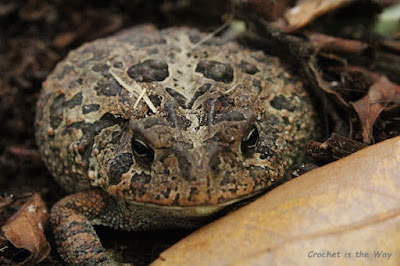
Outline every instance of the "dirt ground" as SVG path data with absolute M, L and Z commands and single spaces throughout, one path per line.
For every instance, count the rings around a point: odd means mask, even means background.
M 121 29 L 144 23 L 152 23 L 162 28 L 175 25 L 195 26 L 209 32 L 223 24 L 232 13 L 232 6 L 229 1 L 173 0 L 158 1 L 154 0 L 78 1 L 5 0 L 0 2 L 0 186 L 1 200 L 8 197 L 23 198 L 33 192 L 39 192 L 49 208 L 66 193 L 53 180 L 41 161 L 34 139 L 33 121 L 35 112 L 35 106 L 42 83 L 57 63 L 64 58 L 69 51 L 88 41 L 112 34 Z M 309 147 L 309 153 L 316 157 L 316 162 L 320 164 L 334 160 L 350 153 L 353 147 L 366 145 L 398 135 L 400 131 L 399 110 L 392 101 L 400 101 L 398 96 L 388 103 L 375 123 L 368 143 L 362 124 L 355 120 L 357 111 L 350 114 L 340 109 L 340 105 L 333 101 L 334 110 L 329 109 L 328 119 L 321 118 L 326 134 L 325 139 L 315 140 Z M 146 265 L 156 258 L 160 252 L 190 232 L 181 230 L 156 232 L 122 232 L 100 227 L 99 234 L 105 247 L 121 253 L 125 262 L 132 262 L 136 265 Z M 346 55 L 346 59 L 358 67 L 364 67 L 377 82 L 378 78 L 374 75 L 385 75 L 398 86 L 399 82 L 400 46 L 398 41 L 392 48 L 375 50 L 373 45 L 375 38 L 355 27 L 342 27 L 342 37 L 354 37 L 370 45 L 360 55 L 354 54 Z M 364 4 L 354 15 L 349 8 L 337 12 L 323 19 L 320 24 L 314 24 L 311 29 L 329 34 L 333 31 L 328 24 L 334 21 L 341 21 L 345 24 L 348 17 L 368 18 L 363 25 L 367 27 L 370 20 L 387 3 L 373 4 L 363 0 Z M 364 97 L 374 82 L 353 74 L 363 71 L 350 71 L 339 79 L 350 89 L 339 96 L 348 104 Z M 336 111 L 345 123 L 351 121 L 353 133 L 345 142 L 357 141 L 348 151 L 334 149 L 321 153 L 320 144 L 330 136 L 332 132 L 341 133 L 345 129 L 337 127 L 340 123 L 335 118 Z M 0 207 L 0 224 L 4 224 L 7 218 L 18 209 L 20 203 L 16 202 L 4 208 Z M 50 255 L 41 265 L 53 265 L 62 264 L 53 247 Z M 319 54 L 319 63 L 322 65 L 337 66 L 331 62 L 337 59 Z M 6 255 L 15 258 L 23 255 L 15 248 Z M 330 82 L 337 78 L 332 70 L 329 75 L 323 77 Z M 52 237 L 47 228 L 46 236 L 54 248 Z M 399 33 L 389 40 L 400 38 Z M 315 79 L 309 83 L 315 85 Z M 281 1 L 290 3 L 295 1 Z

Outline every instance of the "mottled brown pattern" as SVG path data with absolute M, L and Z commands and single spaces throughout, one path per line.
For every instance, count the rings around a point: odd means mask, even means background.
M 68 263 L 107 263 L 107 258 L 92 225 L 99 224 L 127 230 L 144 230 L 158 228 L 198 226 L 215 213 L 226 206 L 259 193 L 283 177 L 287 169 L 302 158 L 302 148 L 306 140 L 313 137 L 316 124 L 311 104 L 301 83 L 281 66 L 278 59 L 257 51 L 248 50 L 234 42 L 224 44 L 219 38 L 213 38 L 202 45 L 194 45 L 206 35 L 194 29 L 174 28 L 159 31 L 150 26 L 140 26 L 108 38 L 89 43 L 72 52 L 60 63 L 44 83 L 38 105 L 36 138 L 44 161 L 58 183 L 65 189 L 74 194 L 61 200 L 52 209 L 51 220 L 60 253 Z

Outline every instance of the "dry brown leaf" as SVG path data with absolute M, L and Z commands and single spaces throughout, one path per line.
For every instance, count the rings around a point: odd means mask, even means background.
M 385 110 L 385 109 L 389 103 L 396 100 L 396 98 L 400 97 L 400 86 L 390 81 L 384 76 L 379 76 L 376 80 L 371 86 L 366 96 L 359 100 L 351 103 L 353 107 L 357 113 L 359 117 L 362 128 L 363 141 L 366 143 L 371 143 L 372 139 L 372 127 L 376 120 L 379 116 L 381 112 Z
M 290 9 L 286 11 L 285 16 L 288 23 L 288 31 L 294 31 L 305 26 L 312 21 L 318 17 L 326 13 L 348 4 L 356 0 L 299 0 L 297 5 Z
M 400 162 L 400 136 L 363 149 L 345 158 L 309 172 L 280 186 L 248 205 L 197 231 L 162 253 L 152 265 L 368 265 L 398 265 L 400 261 L 400 197 L 398 192 L 400 188 L 400 173 L 398 169 Z M 323 258 L 314 256 L 328 253 L 337 257 Z M 374 257 L 380 254 L 380 258 Z
M 47 257 L 50 251 L 50 246 L 46 239 L 43 230 L 48 217 L 48 214 L 44 203 L 39 194 L 34 194 L 14 215 L 10 217 L 6 223 L 1 227 L 6 239 L 18 249 L 27 249 L 31 254 L 19 265 L 28 264 L 33 265 L 41 261 Z

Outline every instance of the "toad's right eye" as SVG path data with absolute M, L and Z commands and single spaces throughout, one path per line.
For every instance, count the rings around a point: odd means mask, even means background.
M 145 143 L 139 139 L 133 138 L 131 143 L 133 152 L 137 161 L 143 164 L 147 165 L 154 161 L 154 150 Z

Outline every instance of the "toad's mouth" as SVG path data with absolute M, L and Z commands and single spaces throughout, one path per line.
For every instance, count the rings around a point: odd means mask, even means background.
M 173 205 L 164 205 L 155 203 L 145 202 L 140 202 L 132 201 L 128 203 L 134 207 L 144 208 L 151 209 L 154 211 L 177 213 L 180 217 L 184 216 L 199 217 L 204 217 L 209 216 L 229 206 L 243 203 L 244 206 L 250 198 L 251 199 L 256 196 L 266 191 L 264 190 L 260 190 L 252 193 L 224 201 L 220 202 L 216 204 L 206 204 L 181 206 Z
M 203 178 L 196 182 L 189 183 L 179 180 L 174 182 L 153 184 L 147 186 L 142 183 L 136 182 L 135 184 L 131 183 L 132 178 L 128 177 L 127 180 L 116 185 L 106 187 L 108 191 L 115 199 L 119 199 L 129 205 L 151 207 L 155 209 L 161 209 L 178 210 L 183 209 L 209 213 L 249 198 L 261 193 L 276 184 L 275 180 L 270 179 L 266 175 L 257 178 L 261 182 L 255 182 L 252 177 L 232 179 L 230 183 L 220 181 L 212 183 L 208 183 L 209 178 Z

